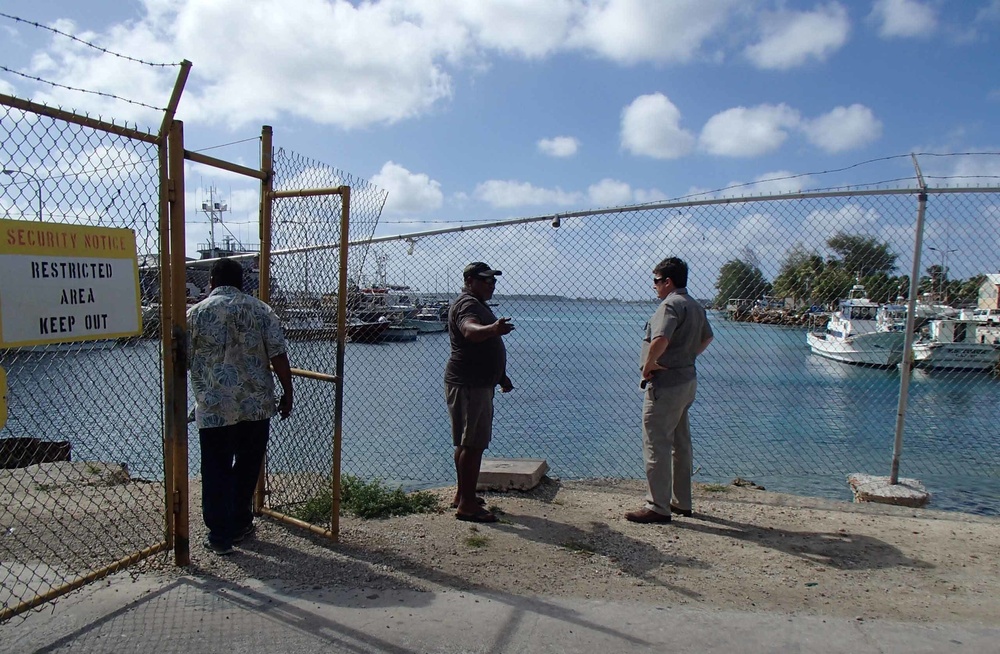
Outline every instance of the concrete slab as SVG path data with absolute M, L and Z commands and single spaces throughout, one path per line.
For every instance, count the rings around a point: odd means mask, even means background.
M 930 499 L 930 495 L 919 480 L 908 478 L 899 478 L 897 484 L 890 484 L 890 477 L 882 477 L 859 473 L 855 473 L 848 476 L 848 482 L 854 494 L 854 502 L 870 502 L 918 508 L 926 505 Z
M 892 652 L 920 654 L 997 652 L 1000 628 L 942 623 L 924 624 L 764 612 L 736 612 L 667 605 L 563 598 L 526 597 L 469 590 L 422 591 L 288 586 L 280 582 L 249 579 L 237 584 L 190 576 L 172 579 L 141 576 L 133 581 L 124 573 L 60 599 L 58 604 L 0 624 L 0 641 L 3 652 L 156 652 L 160 654 L 214 654 L 220 652 L 295 652 L 299 654 L 444 654 L 477 653 L 504 654 L 574 652 L 580 654 L 644 654 L 648 652 L 697 652 L 707 654 L 750 654 L 779 652 L 873 654 Z
M 517 459 L 483 458 L 477 490 L 484 491 L 530 490 L 539 484 L 542 478 L 549 469 L 546 461 L 541 459 Z

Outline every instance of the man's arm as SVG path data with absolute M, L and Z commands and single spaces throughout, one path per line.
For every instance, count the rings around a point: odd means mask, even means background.
M 474 316 L 464 320 L 460 325 L 460 330 L 463 336 L 471 342 L 476 343 L 482 342 L 490 338 L 501 336 L 508 334 L 514 330 L 514 326 L 509 322 L 510 318 L 500 318 L 495 322 L 489 325 L 481 325 Z
M 700 345 L 696 352 L 696 356 L 700 356 L 708 347 L 710 345 L 714 338 L 713 336 L 710 336 L 704 340 Z
M 287 354 L 283 353 L 270 359 L 271 364 L 278 378 L 283 390 L 283 394 L 279 401 L 278 407 L 278 411 L 282 419 L 286 418 L 291 414 L 293 403 L 292 376 Z
M 665 352 L 669 344 L 669 338 L 662 336 L 658 336 L 651 341 L 642 370 L 642 378 L 648 380 L 652 378 L 654 371 L 665 369 L 657 363 L 658 358 Z

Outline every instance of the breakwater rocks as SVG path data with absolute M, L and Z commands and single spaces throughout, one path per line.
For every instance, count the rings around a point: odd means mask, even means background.
M 769 309 L 755 308 L 750 310 L 740 311 L 727 311 L 726 316 L 728 320 L 739 322 L 746 322 L 762 324 L 793 326 L 812 328 L 823 328 L 830 318 L 830 313 L 793 311 L 781 309 Z

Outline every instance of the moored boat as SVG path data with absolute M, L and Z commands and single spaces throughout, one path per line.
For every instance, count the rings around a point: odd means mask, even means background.
M 881 367 L 892 367 L 901 361 L 905 331 L 896 327 L 899 321 L 879 316 L 880 305 L 868 299 L 863 286 L 857 283 L 851 290 L 848 298 L 840 301 L 840 309 L 832 314 L 823 332 L 808 332 L 807 342 L 813 354 L 845 363 Z
M 418 332 L 416 328 L 409 327 L 401 325 L 392 325 L 384 332 L 382 340 L 385 342 L 409 342 L 417 340 Z
M 385 334 L 391 325 L 389 321 L 365 321 L 357 319 L 350 319 L 347 325 L 347 335 L 349 340 L 354 343 L 377 343 L 382 342 Z
M 433 333 L 446 331 L 447 327 L 446 321 L 441 319 L 439 309 L 434 307 L 425 307 L 412 317 L 408 318 L 404 318 L 402 322 L 403 326 L 416 329 L 420 333 Z
M 915 367 L 934 369 L 982 371 L 989 371 L 994 369 L 1000 361 L 1000 344 L 993 342 L 986 330 L 979 331 L 980 322 L 973 320 L 939 319 L 928 322 L 927 336 L 914 342 L 912 348 Z

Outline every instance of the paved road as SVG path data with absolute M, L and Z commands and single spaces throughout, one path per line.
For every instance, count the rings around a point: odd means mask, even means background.
M 344 589 L 292 588 L 255 581 L 237 585 L 198 577 L 166 578 L 143 576 L 137 582 L 123 574 L 60 599 L 57 603 L 0 625 L 0 652 L 93 652 L 183 654 L 259 652 L 332 653 L 535 653 L 562 652 L 605 654 L 636 652 L 697 652 L 711 653 L 796 652 L 905 653 L 1000 652 L 1000 629 L 942 624 L 922 625 L 883 621 L 710 610 L 600 601 L 535 598 L 498 594 L 485 595 L 459 591 L 427 592 Z

